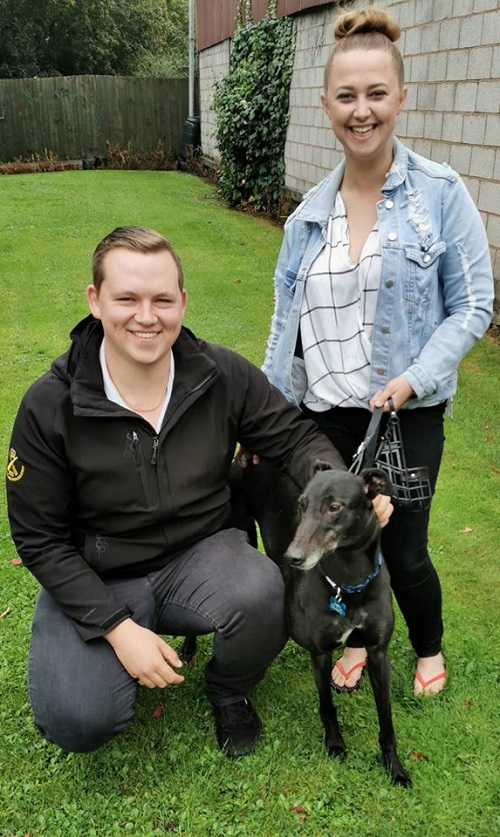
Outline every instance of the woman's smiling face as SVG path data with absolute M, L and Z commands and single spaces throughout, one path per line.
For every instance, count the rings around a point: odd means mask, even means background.
M 406 98 L 406 87 L 401 85 L 391 54 L 383 49 L 354 49 L 336 52 L 331 64 L 327 88 L 321 97 L 321 103 L 330 120 L 335 135 L 343 147 L 348 161 L 355 162 L 385 160 L 389 163 L 392 159 L 393 139 L 397 116 Z

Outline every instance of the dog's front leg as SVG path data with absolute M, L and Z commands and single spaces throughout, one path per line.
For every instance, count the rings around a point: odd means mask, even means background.
M 390 664 L 386 649 L 375 648 L 367 648 L 368 662 L 368 672 L 374 695 L 379 721 L 379 742 L 384 762 L 389 772 L 392 784 L 399 784 L 405 787 L 411 786 L 411 780 L 400 761 L 396 750 L 396 738 L 392 718 L 390 690 Z
M 312 667 L 319 698 L 319 710 L 325 733 L 325 744 L 329 756 L 335 756 L 341 758 L 346 757 L 346 749 L 337 718 L 337 712 L 332 700 L 330 681 L 332 661 L 330 653 L 317 653 L 311 652 Z

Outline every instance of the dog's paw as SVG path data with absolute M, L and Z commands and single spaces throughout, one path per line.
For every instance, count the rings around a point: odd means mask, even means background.
M 398 785 L 407 788 L 412 786 L 411 778 L 405 770 L 398 758 L 392 758 L 385 757 L 384 760 L 390 776 L 391 782 L 394 785 Z
M 337 758 L 341 760 L 345 760 L 347 756 L 347 751 L 344 743 L 342 740 L 340 741 L 329 742 L 325 740 L 325 744 L 327 751 L 329 757 L 333 757 Z
M 391 776 L 391 783 L 395 785 L 399 785 L 406 788 L 410 788 L 412 785 L 412 781 L 408 774 L 402 769 Z

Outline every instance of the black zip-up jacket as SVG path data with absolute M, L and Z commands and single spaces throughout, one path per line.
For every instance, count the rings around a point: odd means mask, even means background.
M 311 476 L 317 457 L 339 468 L 345 467 L 337 451 L 295 407 L 291 407 L 257 367 L 229 349 L 200 340 L 184 327 L 174 345 L 175 373 L 172 395 L 159 434 L 144 418 L 106 399 L 99 359 L 99 349 L 103 334 L 100 322 L 88 316 L 71 332 L 72 345 L 26 393 L 15 421 L 7 468 L 7 498 L 12 535 L 21 560 L 73 621 L 84 641 L 104 635 L 130 614 L 111 594 L 102 580 L 113 577 L 139 576 L 164 566 L 191 544 L 224 528 L 229 512 L 228 474 L 237 442 L 274 462 L 303 487 Z

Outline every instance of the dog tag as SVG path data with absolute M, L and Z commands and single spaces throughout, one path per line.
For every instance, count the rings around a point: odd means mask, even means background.
M 337 599 L 333 596 L 330 596 L 329 600 L 329 604 L 328 608 L 329 612 L 333 612 L 337 613 L 341 617 L 345 617 L 346 611 L 346 605 L 342 602 Z

